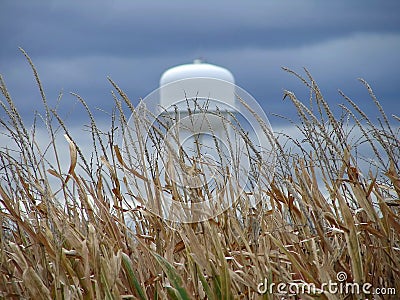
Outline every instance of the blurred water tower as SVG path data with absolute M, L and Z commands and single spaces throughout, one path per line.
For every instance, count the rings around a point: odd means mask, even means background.
M 225 68 L 211 64 L 203 62 L 197 59 L 193 63 L 176 66 L 165 71 L 160 78 L 160 106 L 165 110 L 164 114 L 170 115 L 172 119 L 176 121 L 175 126 L 179 126 L 179 132 L 180 144 L 184 147 L 191 147 L 196 139 L 203 144 L 207 144 L 212 148 L 213 139 L 216 137 L 222 142 L 226 141 L 231 134 L 228 122 L 235 111 L 235 81 L 231 72 Z
M 160 78 L 160 87 L 139 103 L 124 132 L 124 144 L 130 169 L 139 168 L 146 178 L 157 177 L 157 180 L 146 180 L 128 171 L 127 176 L 131 183 L 133 194 L 137 194 L 151 212 L 168 220 L 191 223 L 205 220 L 218 215 L 234 204 L 243 191 L 249 191 L 249 204 L 254 207 L 257 201 L 263 198 L 265 187 L 264 176 L 259 176 L 261 167 L 263 174 L 274 169 L 275 155 L 274 147 L 271 143 L 269 122 L 256 100 L 244 90 L 236 86 L 234 77 L 230 71 L 219 66 L 196 60 L 192 63 L 176 66 L 165 71 Z

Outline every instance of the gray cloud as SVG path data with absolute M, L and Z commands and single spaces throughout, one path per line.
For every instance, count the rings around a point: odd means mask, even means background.
M 310 44 L 361 31 L 375 32 L 390 31 L 399 32 L 399 20 L 397 13 L 400 5 L 393 1 L 384 3 L 372 2 L 367 3 L 359 1 L 351 4 L 346 1 L 339 1 L 324 3 L 317 1 L 297 1 L 289 5 L 285 0 L 277 3 L 261 1 L 246 5 L 233 1 L 186 3 L 182 1 L 150 1 L 146 2 L 94 1 L 83 2 L 75 1 L 54 1 L 30 2 L 14 1 L 8 2 L 2 14 L 2 25 L 8 25 L 3 34 L 11 40 L 1 50 L 1 55 L 17 46 L 27 45 L 31 54 L 39 56 L 88 56 L 109 53 L 118 56 L 141 56 L 182 53 L 199 49 L 227 49 L 249 47 L 284 48 Z

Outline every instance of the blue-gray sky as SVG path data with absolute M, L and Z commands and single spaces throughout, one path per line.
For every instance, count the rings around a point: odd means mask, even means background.
M 374 115 L 376 110 L 363 86 L 357 80 L 358 76 L 365 79 L 372 85 L 387 114 L 399 114 L 400 54 L 400 4 L 399 0 L 375 1 L 350 1 L 346 0 L 328 1 L 313 0 L 279 1 L 129 1 L 118 0 L 74 1 L 69 0 L 45 1 L 2 0 L 0 4 L 0 72 L 4 77 L 18 107 L 29 122 L 35 110 L 41 110 L 41 100 L 29 67 L 18 47 L 25 48 L 37 67 L 50 103 L 55 105 L 59 91 L 65 91 L 60 109 L 61 115 L 68 116 L 68 123 L 88 124 L 83 110 L 69 92 L 76 92 L 84 98 L 92 109 L 98 108 L 111 111 L 113 100 L 110 92 L 112 88 L 105 77 L 111 76 L 125 91 L 135 103 L 157 87 L 161 73 L 170 67 L 201 57 L 212 63 L 226 67 L 234 74 L 237 84 L 252 94 L 265 110 L 272 125 L 281 124 L 282 120 L 272 116 L 272 113 L 294 116 L 294 109 L 286 100 L 282 101 L 283 89 L 292 90 L 307 102 L 308 91 L 293 77 L 280 69 L 283 65 L 301 73 L 303 67 L 309 68 L 330 104 L 336 106 L 344 101 L 336 91 L 341 89 L 355 100 L 367 113 Z M 105 113 L 97 111 L 96 119 L 108 118 Z

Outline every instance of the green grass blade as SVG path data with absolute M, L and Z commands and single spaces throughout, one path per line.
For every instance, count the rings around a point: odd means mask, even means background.
M 186 290 L 183 286 L 183 282 L 182 279 L 175 269 L 167 260 L 156 253 L 152 253 L 158 263 L 166 274 L 169 280 L 172 285 L 178 292 L 180 296 L 183 300 L 189 300 L 190 298 Z
M 131 261 L 128 255 L 124 253 L 122 253 L 122 264 L 125 271 L 127 275 L 129 284 L 131 288 L 135 291 L 136 291 L 138 297 L 143 300 L 147 300 L 146 294 L 145 293 L 135 275 L 131 264 Z
M 167 291 L 168 297 L 173 300 L 182 300 L 182 299 L 178 291 L 174 288 L 170 286 L 168 286 L 166 287 Z
M 197 265 L 196 263 L 196 266 L 198 270 L 198 275 L 204 291 L 207 296 L 208 299 L 213 299 L 215 298 L 212 292 L 211 288 L 203 274 Z

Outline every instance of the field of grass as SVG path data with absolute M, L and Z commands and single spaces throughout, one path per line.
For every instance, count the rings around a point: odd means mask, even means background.
M 292 92 L 285 92 L 285 105 L 295 105 L 299 119 L 292 122 L 302 137 L 294 138 L 281 133 L 275 135 L 277 164 L 272 178 L 264 178 L 268 184 L 263 191 L 263 200 L 254 207 L 246 205 L 245 196 L 218 217 L 196 224 L 182 224 L 166 221 L 154 215 L 144 206 L 135 204 L 125 174 L 143 176 L 127 169 L 115 133 L 117 128 L 125 128 L 127 120 L 122 106 L 134 109 L 129 99 L 110 78 L 116 107 L 108 133 L 100 132 L 84 100 L 77 96 L 88 113 L 93 142 L 93 156 L 86 157 L 56 111 L 49 107 L 36 70 L 28 56 L 24 53 L 32 67 L 46 111 L 44 119 L 51 143 L 44 146 L 37 143 L 34 129 L 26 127 L 2 78 L 0 83 L 2 112 L 7 118 L 1 120 L 2 132 L 10 142 L 0 147 L 0 299 L 295 299 L 372 299 L 371 291 L 388 295 L 374 295 L 375 299 L 398 299 L 400 292 L 400 148 L 398 116 L 386 116 L 368 83 L 361 80 L 381 114 L 379 120 L 372 120 L 350 99 L 343 94 L 342 114 L 335 117 L 311 75 L 305 69 L 305 77 L 286 70 L 299 78 L 310 91 L 310 99 L 301 102 Z M 69 167 L 64 169 L 54 135 L 61 128 L 69 144 Z M 329 283 L 365 287 L 357 293 L 353 290 L 329 291 L 322 285 Z M 317 287 L 313 292 L 294 295 L 289 294 L 306 285 Z M 361 146 L 373 155 L 372 160 L 361 157 L 357 150 Z M 153 172 L 147 180 L 157 184 L 157 172 Z M 292 289 L 278 290 L 279 283 Z

